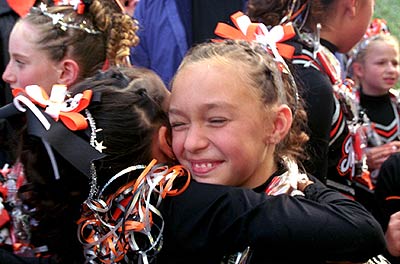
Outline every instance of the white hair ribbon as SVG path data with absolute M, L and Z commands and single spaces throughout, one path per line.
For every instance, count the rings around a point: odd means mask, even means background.
M 67 89 L 65 85 L 55 84 L 57 85 L 53 85 L 50 97 L 47 94 L 39 85 L 30 85 L 23 89 L 18 89 L 18 93 L 14 100 L 14 105 L 23 113 L 26 109 L 19 103 L 21 102 L 32 110 L 33 113 L 35 114 L 45 127 L 51 124 L 45 125 L 46 122 L 42 121 L 44 117 L 39 116 L 43 116 L 37 108 L 35 104 L 45 109 L 45 112 L 56 121 L 61 120 L 71 131 L 86 129 L 88 125 L 84 116 L 78 113 L 89 105 L 92 94 L 92 90 L 87 90 L 74 96 L 75 97 L 65 100 Z

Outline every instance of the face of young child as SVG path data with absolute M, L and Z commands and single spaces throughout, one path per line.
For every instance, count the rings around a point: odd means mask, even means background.
M 399 63 L 399 49 L 392 45 L 383 41 L 373 41 L 368 48 L 364 61 L 361 65 L 361 81 L 363 89 L 363 92 L 369 95 L 383 95 L 387 93 L 391 87 L 392 89 L 399 79 L 400 70 Z
M 244 81 L 238 77 L 240 71 L 232 66 L 220 65 L 205 61 L 187 66 L 176 76 L 173 85 L 169 113 L 170 122 L 172 126 L 172 144 L 173 150 L 179 162 L 190 170 L 194 179 L 200 182 L 236 186 L 243 186 L 253 188 L 262 184 L 272 172 L 274 146 L 267 143 L 271 127 L 268 116 L 273 112 L 267 111 L 254 90 L 248 87 Z
M 35 28 L 24 22 L 20 22 L 15 25 L 11 33 L 9 41 L 9 48 L 10 60 L 2 77 L 4 81 L 10 84 L 11 88 L 24 88 L 28 85 L 37 84 L 49 92 L 53 84 L 57 83 L 59 74 L 57 71 L 57 64 L 49 59 L 45 52 L 38 49 L 37 45 L 34 42 L 38 34 L 37 30 Z

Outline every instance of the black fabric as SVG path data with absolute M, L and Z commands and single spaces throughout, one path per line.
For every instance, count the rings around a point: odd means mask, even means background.
M 383 251 L 384 246 L 383 235 L 378 223 L 361 205 L 326 187 L 316 179 L 312 177 L 317 183 L 306 188 L 306 198 L 299 196 L 293 197 L 286 195 L 270 196 L 247 189 L 197 183 L 193 181 L 187 190 L 178 196 L 165 199 L 161 205 L 160 209 L 165 221 L 164 239 L 163 248 L 156 263 L 209 263 L 219 263 L 223 256 L 242 251 L 249 245 L 252 250 L 250 263 L 322 263 L 327 259 L 335 260 L 344 259 L 356 261 L 365 261 Z M 304 252 L 314 252 L 311 254 L 304 254 Z
M 15 107 L 16 106 L 12 103 L 10 103 L 0 108 L 0 119 L 9 118 L 7 117 L 13 116 L 21 112 Z
M 9 55 L 8 51 L 9 39 L 10 33 L 14 25 L 19 17 L 8 5 L 6 0 L 0 0 L 0 23 L 1 27 L 0 32 L 0 74 L 2 75 L 5 70 L 9 60 Z M 2 106 L 10 102 L 11 102 L 12 98 L 10 86 L 7 84 L 0 78 L 0 106 Z
M 104 154 L 100 153 L 91 146 L 88 141 L 81 138 L 64 126 L 61 121 L 56 122 L 45 114 L 44 115 L 51 124 L 50 130 L 46 130 L 34 114 L 29 110 L 27 111 L 28 129 L 28 134 L 42 138 L 48 142 L 53 148 L 77 169 L 90 178 L 90 172 L 91 164 L 94 160 L 98 160 L 106 156 Z M 79 149 L 79 155 L 76 154 Z
M 308 54 L 313 54 L 313 49 L 304 44 L 296 37 L 288 42 L 288 44 L 294 46 L 295 50 L 293 62 L 294 66 L 294 75 L 300 87 L 300 94 L 304 100 L 306 110 L 308 118 L 308 132 L 310 139 L 306 146 L 306 153 L 309 158 L 303 161 L 306 171 L 315 176 L 330 187 L 335 189 L 347 195 L 354 197 L 355 193 L 354 187 L 352 181 L 352 140 L 347 123 L 346 117 L 341 104 L 335 97 L 332 84 L 325 69 L 319 59 L 315 59 Z M 321 38 L 321 44 L 328 50 L 325 52 L 334 54 L 337 49 L 333 44 Z
M 375 191 L 375 197 L 378 204 L 374 213 L 375 216 L 380 223 L 383 229 L 386 230 L 389 222 L 390 216 L 394 213 L 400 211 L 400 153 L 396 153 L 391 155 L 382 165 L 380 171 L 377 181 Z M 400 258 L 396 258 L 392 256 L 388 253 L 386 253 L 386 257 L 394 264 L 400 264 Z M 394 197 L 394 199 L 385 200 L 388 197 Z
M 400 153 L 397 153 L 392 155 L 382 164 L 378 178 L 375 190 L 375 195 L 376 199 L 379 203 L 379 212 L 376 213 L 376 216 L 385 230 L 389 221 L 390 215 L 398 211 L 400 211 Z M 395 199 L 386 201 L 386 198 L 391 196 L 398 196 L 399 199 Z
M 368 96 L 361 92 L 360 95 L 360 104 L 364 109 L 370 120 L 376 123 L 384 125 L 389 125 L 395 118 L 391 102 L 390 94 L 379 96 Z
M 223 22 L 228 24 L 232 24 L 230 17 L 234 12 L 246 10 L 245 9 L 246 0 L 217 0 L 219 1 L 211 0 L 192 0 L 192 38 L 193 44 L 200 43 L 217 37 L 214 33 L 215 28 L 218 22 Z
M 58 263 L 54 261 L 50 258 L 41 258 L 25 257 L 21 257 L 14 254 L 2 248 L 0 248 L 0 263 L 3 264 L 54 264 Z
M 24 122 L 24 117 L 22 113 L 18 111 L 16 107 L 11 103 L 10 103 L 0 108 L 0 168 L 4 168 L 2 167 L 6 164 L 12 165 L 15 159 L 15 153 L 14 149 L 16 146 L 18 139 L 17 131 L 23 126 Z
M 306 68 L 301 65 L 295 65 L 297 80 L 301 85 L 302 89 L 300 93 L 305 103 L 305 109 L 307 113 L 308 123 L 308 135 L 311 137 L 306 146 L 307 154 L 309 159 L 304 161 L 304 164 L 306 171 L 318 177 L 322 182 L 326 181 L 328 173 L 328 163 L 329 133 L 331 128 L 332 118 L 332 114 L 334 110 L 333 91 L 332 86 L 327 76 L 323 73 L 311 67 Z M 336 172 L 335 168 L 333 171 Z
M 14 25 L 19 17 L 9 6 L 6 0 L 0 0 L 0 57 L 0 76 L 4 72 L 9 61 L 9 55 L 8 51 L 9 43 L 9 39 L 10 33 Z M 0 118 L 0 167 L 2 168 L 4 164 L 12 162 L 12 155 L 10 152 L 10 146 L 7 145 L 10 137 L 14 132 L 8 120 Z M 12 98 L 11 90 L 9 84 L 5 83 L 1 77 L 0 80 L 0 107 L 5 105 L 11 102 Z
M 176 5 L 180 20 L 184 29 L 186 33 L 186 44 L 187 42 L 190 46 L 192 42 L 192 15 L 191 17 L 192 11 L 192 0 L 179 0 Z

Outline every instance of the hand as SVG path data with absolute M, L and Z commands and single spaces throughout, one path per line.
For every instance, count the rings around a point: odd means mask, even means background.
M 305 174 L 304 177 L 302 177 L 299 181 L 298 179 L 297 185 L 297 189 L 301 191 L 302 192 L 304 192 L 305 188 L 309 185 L 315 183 L 309 179 Z
M 372 170 L 379 169 L 384 161 L 391 155 L 394 153 L 398 152 L 400 149 L 400 141 L 393 141 L 380 146 L 368 148 L 366 152 L 368 169 Z
M 385 235 L 387 246 L 388 251 L 392 256 L 396 256 L 396 257 L 400 256 L 400 211 L 391 215 Z

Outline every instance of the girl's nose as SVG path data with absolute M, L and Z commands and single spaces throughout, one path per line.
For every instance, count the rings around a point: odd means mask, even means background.
M 4 72 L 3 73 L 2 78 L 4 81 L 5 82 L 11 84 L 15 82 L 16 82 L 16 78 L 14 74 L 12 73 L 10 63 L 8 63 L 6 68 Z
M 208 143 L 208 137 L 207 139 L 206 134 L 201 127 L 195 126 L 197 127 L 192 127 L 188 129 L 185 140 L 184 145 L 185 150 L 192 152 L 194 152 L 198 151 L 207 147 Z

